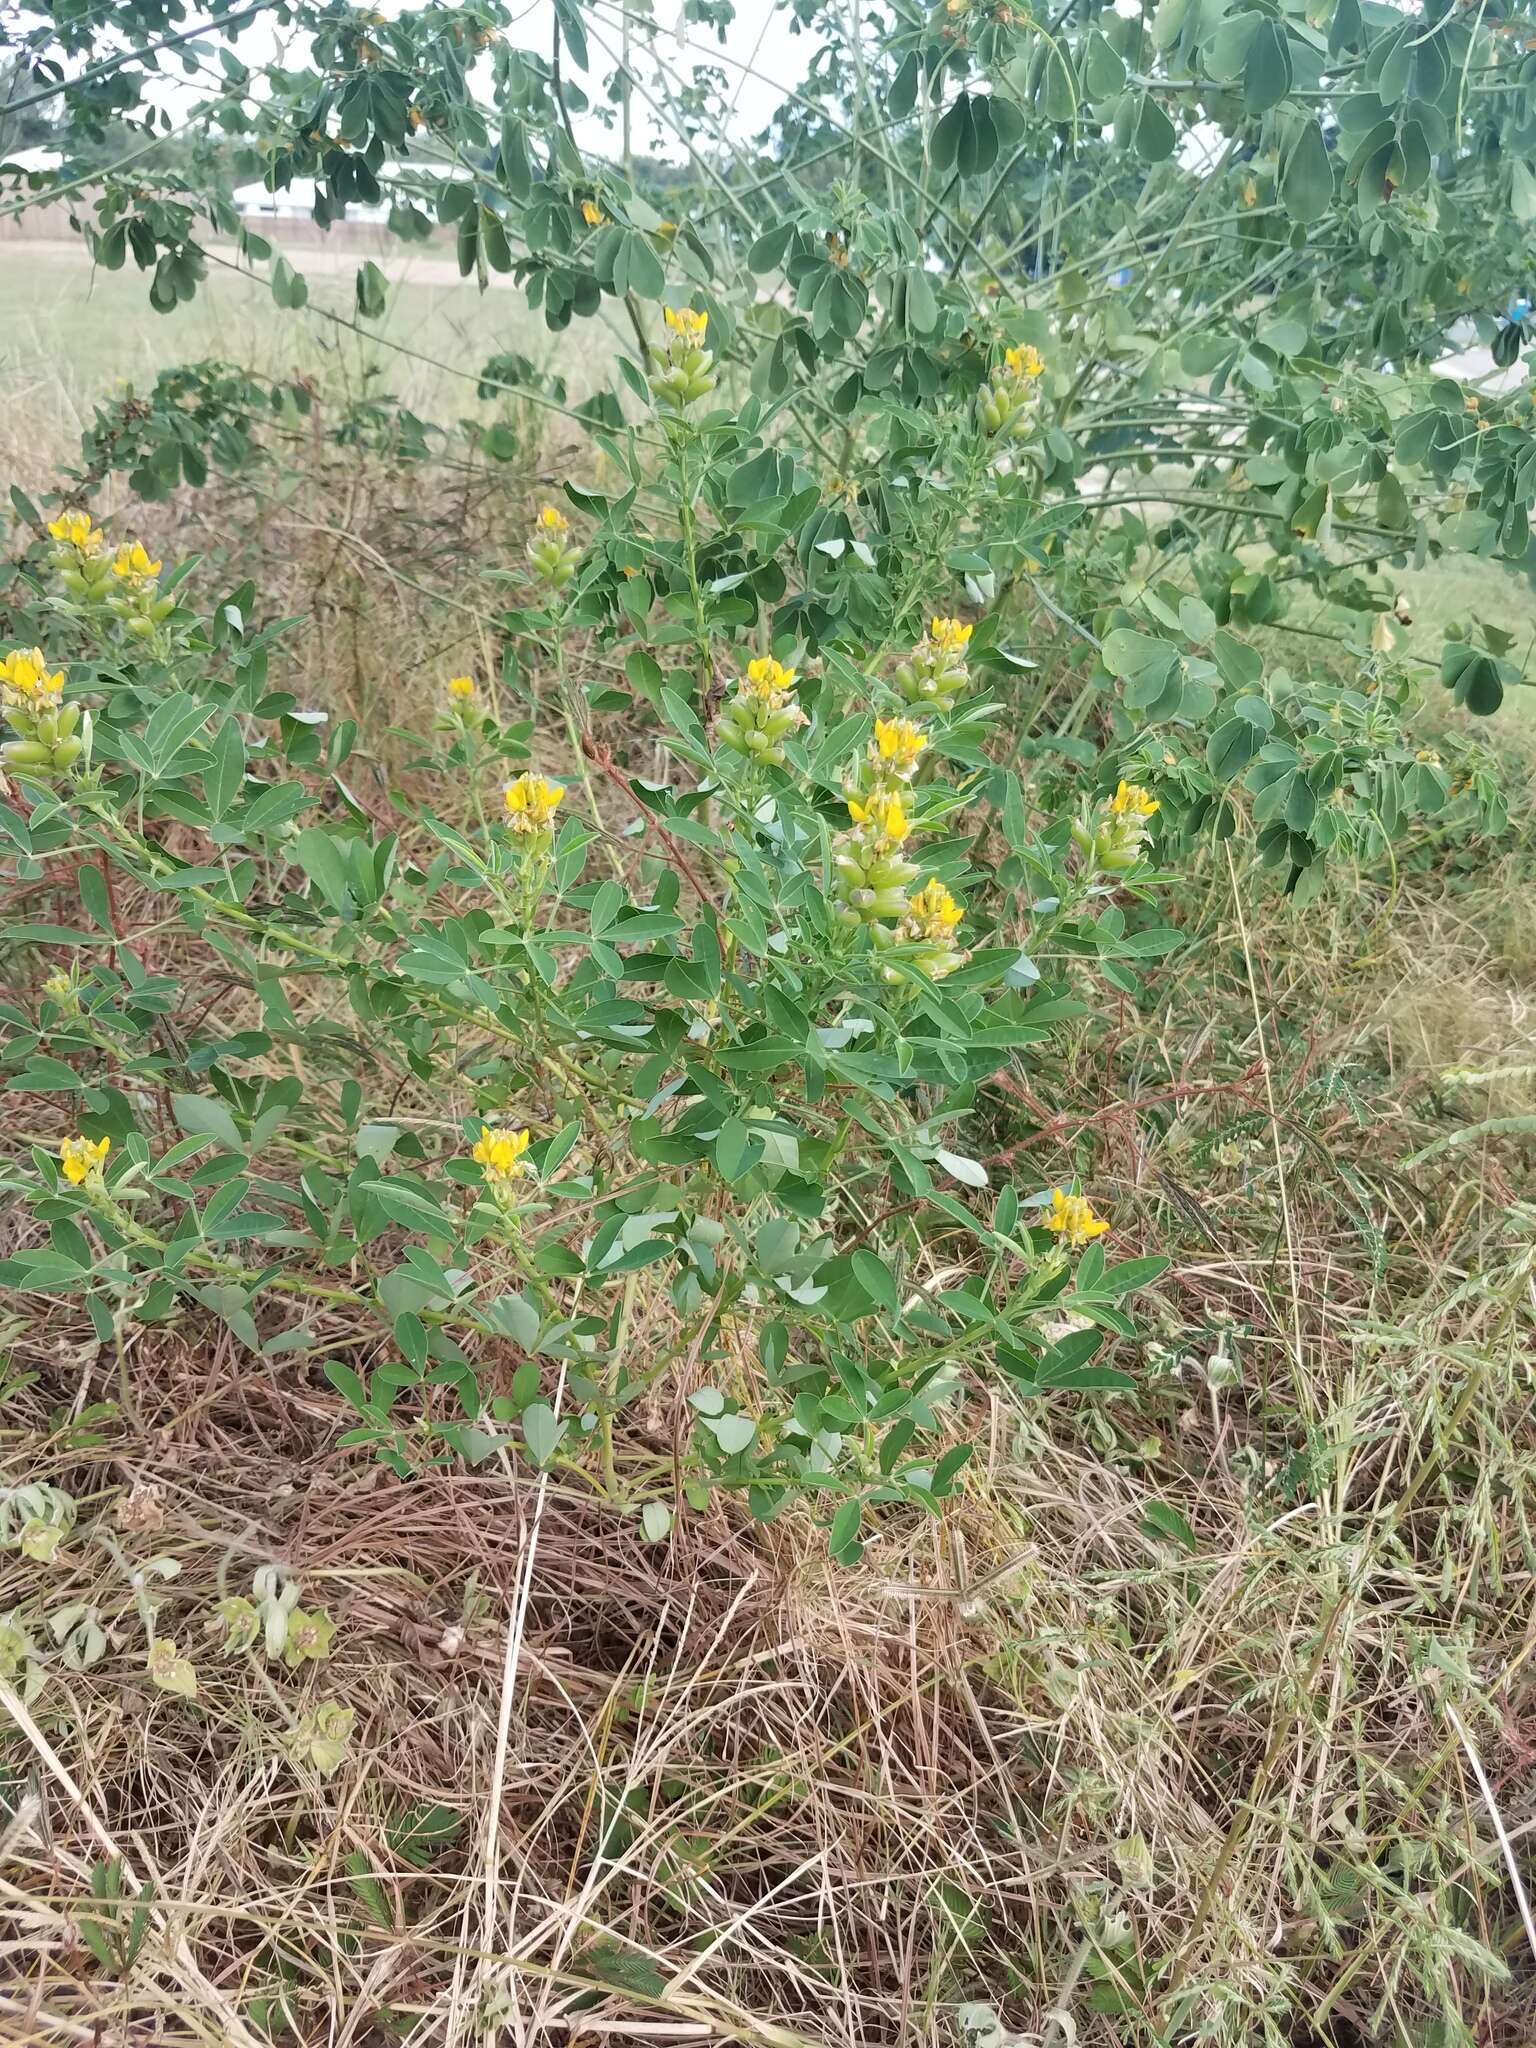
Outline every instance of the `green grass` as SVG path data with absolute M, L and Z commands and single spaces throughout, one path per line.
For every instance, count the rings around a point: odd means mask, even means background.
M 457 279 L 447 250 L 385 258 L 392 286 L 385 315 L 359 334 L 326 315 L 354 320 L 353 274 L 364 253 L 329 249 L 293 251 L 292 262 L 310 280 L 311 304 L 295 313 L 276 307 L 264 277 L 213 265 L 194 302 L 164 317 L 148 303 L 148 276 L 129 266 L 116 274 L 92 268 L 82 247 L 17 242 L 4 245 L 5 292 L 0 295 L 0 397 L 12 422 L 7 467 L 19 482 L 40 483 L 73 452 L 96 403 L 124 382 L 143 389 L 164 367 L 217 356 L 259 376 L 317 375 L 333 390 L 388 392 L 424 417 L 442 424 L 486 411 L 475 392 L 474 377 L 491 354 L 516 350 L 566 380 L 571 399 L 578 400 L 601 382 L 608 353 L 602 328 L 589 325 L 580 336 L 551 334 L 517 289 L 478 292 L 474 279 Z

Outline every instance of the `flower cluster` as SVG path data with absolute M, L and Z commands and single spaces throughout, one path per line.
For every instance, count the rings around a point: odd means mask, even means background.
M 977 398 L 978 421 L 988 436 L 1011 437 L 1026 429 L 1033 415 L 1046 365 L 1043 359 L 1031 345 L 1007 348 L 1002 367 L 979 392 Z
M 123 621 L 127 631 L 137 638 L 148 638 L 175 608 L 175 598 L 160 595 L 158 579 L 162 564 L 149 556 L 141 542 L 134 541 L 118 547 L 111 561 L 111 580 L 105 592 L 105 603 L 108 609 Z
M 1098 867 L 1118 873 L 1134 866 L 1143 856 L 1152 816 L 1159 810 L 1159 803 L 1144 787 L 1121 779 L 1114 795 L 1108 799 L 1091 825 L 1073 824 L 1073 837 L 1082 851 L 1090 855 Z
M 106 552 L 103 533 L 93 522 L 89 513 L 77 510 L 62 513 L 48 524 L 48 533 L 55 543 L 52 558 L 61 585 L 70 596 L 86 604 L 100 603 L 111 576 L 113 557 Z
M 480 1137 L 471 1150 L 471 1159 L 483 1169 L 488 1186 L 497 1194 L 506 1192 L 512 1183 L 526 1175 L 529 1170 L 524 1158 L 530 1143 L 530 1132 L 527 1128 L 510 1129 L 482 1124 Z
M 540 834 L 547 839 L 552 827 L 555 813 L 565 794 L 564 786 L 526 770 L 504 788 L 504 801 L 511 828 L 515 834 L 528 839 Z
M 454 675 L 442 685 L 442 695 L 433 712 L 433 729 L 441 733 L 460 735 L 479 726 L 480 721 L 477 684 L 471 675 Z
M 67 511 L 49 523 L 48 531 L 55 544 L 53 559 L 62 588 L 72 597 L 88 605 L 102 605 L 122 620 L 133 637 L 146 638 L 176 609 L 174 597 L 160 595 L 158 579 L 162 564 L 152 559 L 140 541 L 128 541 L 108 553 L 101 529 L 94 525 L 87 511 Z
M 1062 1244 L 1072 1249 L 1082 1249 L 1093 1240 L 1107 1233 L 1110 1227 L 1107 1220 L 1097 1215 L 1087 1197 L 1075 1193 L 1069 1194 L 1059 1187 L 1053 1190 L 1051 1204 L 1043 1219 L 1045 1228 L 1057 1236 Z
M 715 387 L 712 353 L 704 346 L 709 314 L 687 308 L 675 309 L 668 307 L 663 314 L 667 332 L 667 350 L 663 363 L 649 378 L 650 387 L 662 407 L 680 413 L 689 405 L 708 395 Z
M 960 691 L 968 686 L 967 651 L 973 630 L 971 625 L 954 618 L 934 617 L 922 639 L 905 659 L 896 665 L 894 680 L 903 697 L 910 703 L 947 706 Z
M 90 1183 L 100 1185 L 105 1159 L 110 1148 L 110 1139 L 104 1136 L 95 1142 L 81 1135 L 64 1139 L 60 1147 L 59 1156 L 61 1168 L 67 1181 L 75 1187 Z
M 569 539 L 570 521 L 555 507 L 546 503 L 537 514 L 534 532 L 527 546 L 527 557 L 537 576 L 554 592 L 562 591 L 571 581 L 581 558 L 581 549 Z
M 0 703 L 15 737 L 0 747 L 0 756 L 9 767 L 45 778 L 65 771 L 80 758 L 89 737 L 89 722 L 83 721 L 80 706 L 64 704 L 64 671 L 50 669 L 41 648 L 15 649 L 0 660 Z
M 808 720 L 795 698 L 798 673 L 769 656 L 751 659 L 745 675 L 718 715 L 715 732 L 724 746 L 748 759 L 779 765 L 784 763 L 783 739 Z
M 834 853 L 840 921 L 850 927 L 884 928 L 884 937 L 892 937 L 891 927 L 908 913 L 906 889 L 919 869 L 901 850 L 912 829 L 901 796 L 876 794 L 865 800 L 851 796 L 847 803 L 853 827 L 835 840 Z
M 910 897 L 907 888 L 920 871 L 904 847 L 913 830 L 909 794 L 930 739 L 921 722 L 910 717 L 878 715 L 867 750 L 845 783 L 852 828 L 834 842 L 840 919 L 845 925 L 865 927 L 877 949 L 906 948 L 914 965 L 932 980 L 942 979 L 964 963 L 967 955 L 955 941 L 964 907 L 934 875 Z M 973 628 L 953 618 L 934 617 L 919 644 L 895 666 L 894 683 L 907 703 L 947 707 L 968 681 L 966 652 Z M 887 978 L 899 979 L 898 969 L 888 965 Z
M 909 898 L 906 914 L 897 926 L 895 937 L 898 944 L 917 947 L 913 962 L 931 980 L 941 980 L 963 964 L 967 956 L 954 942 L 954 935 L 964 916 L 962 907 L 945 887 L 933 877 Z
M 918 722 L 905 717 L 887 718 L 877 716 L 866 753 L 854 764 L 843 785 L 854 823 L 867 824 L 876 814 L 876 806 L 894 801 L 899 809 L 904 805 L 906 790 L 912 782 L 929 739 Z

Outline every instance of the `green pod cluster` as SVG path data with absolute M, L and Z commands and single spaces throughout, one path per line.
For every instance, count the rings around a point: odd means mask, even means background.
M 527 552 L 529 561 L 538 577 L 556 591 L 564 589 L 572 580 L 581 559 L 581 550 L 557 533 L 541 531 L 529 544 Z
M 1026 430 L 1032 414 L 1031 394 L 1014 380 L 1001 378 L 981 387 L 976 399 L 978 424 L 988 437 L 1012 438 Z
M 152 637 L 156 626 L 164 622 L 176 609 L 175 597 L 158 595 L 158 584 L 153 579 L 138 583 L 123 583 L 107 591 L 103 600 L 107 610 L 124 623 L 126 630 L 136 638 L 147 639 Z
M 81 756 L 85 743 L 81 731 L 81 707 L 64 704 L 37 712 L 14 709 L 8 714 L 13 728 L 21 736 L 0 746 L 0 756 L 9 767 L 36 775 L 47 776 L 66 772 Z
M 745 758 L 778 766 L 784 764 L 783 740 L 805 721 L 805 714 L 792 702 L 775 707 L 757 696 L 742 692 L 732 697 L 722 708 L 716 720 L 715 734 L 721 744 Z
M 694 345 L 670 357 L 666 364 L 649 377 L 650 388 L 661 405 L 678 412 L 708 395 L 715 389 L 716 379 L 713 370 L 713 352 Z
M 72 546 L 60 546 L 53 551 L 52 558 L 61 585 L 68 594 L 85 605 L 100 602 L 104 594 L 104 587 L 110 583 L 112 568 L 111 556 L 101 553 L 82 553 Z
M 668 307 L 663 314 L 669 339 L 665 359 L 648 380 L 652 393 L 663 408 L 679 412 L 714 390 L 716 381 L 713 369 L 714 355 L 704 344 L 708 326 L 708 313 Z
M 849 835 L 837 846 L 834 858 L 836 895 L 839 921 L 848 928 L 879 925 L 881 921 L 899 921 L 908 911 L 907 887 L 918 873 L 918 866 L 903 856 L 898 845 L 882 838 L 871 840 Z
M 894 668 L 894 683 L 908 703 L 946 706 L 968 685 L 969 679 L 964 652 L 945 647 L 925 638 Z

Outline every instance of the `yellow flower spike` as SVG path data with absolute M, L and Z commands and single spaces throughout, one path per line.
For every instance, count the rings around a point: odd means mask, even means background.
M 937 941 L 945 937 L 959 925 L 963 917 L 963 910 L 950 893 L 936 878 L 930 878 L 926 885 L 909 898 L 909 916 L 923 931 L 924 935 Z
M 64 1139 L 60 1147 L 59 1158 L 64 1175 L 71 1185 L 78 1186 L 93 1178 L 99 1179 L 106 1156 L 110 1148 L 110 1139 L 105 1136 L 95 1142 L 81 1136 Z
M 93 553 L 103 542 L 102 532 L 93 526 L 91 516 L 83 510 L 64 512 L 49 524 L 47 529 L 51 537 L 84 553 Z
M 584 222 L 590 227 L 596 228 L 606 223 L 607 217 L 595 201 L 588 199 L 582 202 L 581 211 Z
M 929 637 L 935 646 L 949 653 L 963 654 L 968 645 L 974 630 L 972 625 L 953 618 L 935 617 L 930 622 Z
M 525 1128 L 513 1129 L 495 1128 L 482 1124 L 480 1138 L 472 1149 L 471 1158 L 485 1170 L 486 1178 L 493 1184 L 504 1184 L 521 1177 L 529 1170 L 522 1160 L 530 1144 L 530 1132 Z
M 1005 365 L 1008 372 L 1013 378 L 1033 380 L 1040 378 L 1044 373 L 1046 365 L 1044 359 L 1032 345 L 1024 345 L 1020 347 L 1011 347 L 1005 351 Z
M 449 678 L 446 687 L 448 694 L 454 699 L 467 700 L 475 696 L 476 686 L 472 677 L 465 675 Z
M 551 826 L 555 813 L 565 794 L 564 786 L 526 771 L 504 789 L 504 801 L 514 833 L 529 834 L 544 831 Z
M 1120 779 L 1115 795 L 1109 802 L 1109 811 L 1117 817 L 1134 816 L 1144 818 L 1152 816 L 1160 807 L 1159 802 L 1142 786 Z
M 537 516 L 537 524 L 542 530 L 552 533 L 564 533 L 569 531 L 570 522 L 554 505 L 546 504 L 540 510 Z
M 122 579 L 148 579 L 158 575 L 162 565 L 161 561 L 151 559 L 141 542 L 136 541 L 119 546 L 111 564 L 114 575 Z
M 702 344 L 708 327 L 708 313 L 687 308 L 675 309 L 668 307 L 664 309 L 664 321 L 667 328 L 681 339 L 691 344 Z
M 48 699 L 62 697 L 65 679 L 63 670 L 50 673 L 43 650 L 36 647 L 29 650 L 17 648 L 0 660 L 0 694 L 7 706 L 14 708 L 23 706 L 46 707 Z
M 873 827 L 876 837 L 891 845 L 899 845 L 909 834 L 911 827 L 899 798 L 874 795 L 866 802 L 851 796 L 847 799 L 851 820 L 856 824 L 867 824 Z
M 874 749 L 877 760 L 899 774 L 908 775 L 915 769 L 919 756 L 928 744 L 927 736 L 916 722 L 905 718 L 886 720 L 877 717 L 874 728 Z
M 748 662 L 745 686 L 748 694 L 771 704 L 796 688 L 798 677 L 797 670 L 786 668 L 772 657 L 757 657 Z
M 1096 1214 L 1089 1199 L 1077 1194 L 1068 1194 L 1058 1186 L 1053 1192 L 1051 1205 L 1043 1219 L 1045 1228 L 1058 1236 L 1065 1245 L 1080 1250 L 1094 1239 L 1108 1232 L 1110 1226 L 1107 1220 Z

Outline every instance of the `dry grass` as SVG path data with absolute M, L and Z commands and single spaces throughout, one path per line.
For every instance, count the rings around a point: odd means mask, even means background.
M 51 1568 L 0 1552 L 0 1602 L 46 1642 L 49 1616 L 83 1602 L 99 1614 L 104 1654 L 79 1671 L 55 1659 L 30 1710 L 5 1689 L 0 2040 L 113 2044 L 578 2042 L 958 2043 L 967 2002 L 991 2004 L 1024 2042 L 1088 2048 L 1513 2048 L 1536 2037 L 1536 1979 L 1509 1867 L 1529 1879 L 1533 1456 L 1531 1138 L 1506 1134 L 1417 1172 L 1403 1163 L 1433 1140 L 1530 1094 L 1449 1095 L 1446 1068 L 1534 1058 L 1527 845 L 1474 884 L 1438 855 L 1391 900 L 1373 881 L 1297 918 L 1242 880 L 1242 925 L 1224 861 L 1192 877 L 1179 910 L 1191 938 L 1155 1015 L 1102 1018 L 1030 1102 L 988 1106 L 977 1139 L 1014 1152 L 1021 1180 L 1082 1168 L 1111 1193 L 1119 1244 L 1173 1254 L 1135 1394 L 1021 1408 L 996 1386 L 961 1382 L 950 1416 L 981 1450 L 942 1522 L 889 1514 L 857 1570 L 836 1569 L 805 1519 L 758 1526 L 731 1503 L 683 1515 L 663 1545 L 577 1486 L 494 1464 L 397 1481 L 337 1445 L 349 1418 L 320 1361 L 376 1340 L 335 1317 L 304 1356 L 257 1360 L 202 1314 L 126 1331 L 121 1359 L 67 1306 L 12 1317 L 0 1447 L 6 1473 L 67 1488 L 82 1517 Z M 207 543 L 282 609 L 311 613 L 294 672 L 383 759 L 403 680 L 463 645 L 496 668 L 495 614 L 482 573 L 514 519 L 497 476 L 393 482 L 387 463 L 324 453 L 304 495 L 223 494 L 165 510 L 167 549 Z M 216 1606 L 274 1564 L 338 1623 L 330 1659 L 294 1671 L 217 1650 Z M 79 1930 L 113 1923 L 90 1878 L 114 1854 L 156 1895 L 133 1966 L 107 1967 Z M 138 1601 L 147 1591 L 200 1676 L 195 1702 L 148 1684 Z M 344 1763 L 327 1779 L 284 1744 L 322 1698 L 356 1715 Z M 678 1374 L 642 1421 L 633 1456 L 670 1457 Z M 413 1861 L 401 1817 L 440 1805 L 457 1824 Z M 661 1312 L 634 1327 L 664 1346 Z

